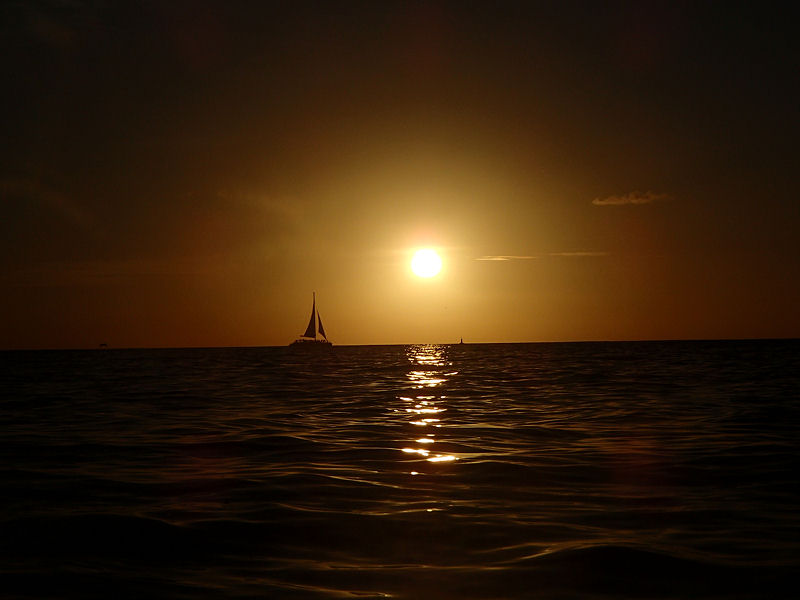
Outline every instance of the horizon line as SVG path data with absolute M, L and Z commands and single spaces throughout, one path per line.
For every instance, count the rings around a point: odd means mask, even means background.
M 471 345 L 558 344 L 619 343 L 701 342 L 732 342 L 755 341 L 800 341 L 800 337 L 792 336 L 785 337 L 741 337 L 719 338 L 652 338 L 616 339 L 551 340 L 523 341 L 492 341 L 460 342 L 411 342 L 365 343 L 361 344 L 353 343 L 337 344 L 332 342 L 332 347 L 391 346 L 448 346 Z M 65 347 L 0 348 L 0 352 L 72 351 L 144 350 L 191 350 L 287 348 L 289 344 L 275 345 L 204 346 L 121 346 Z

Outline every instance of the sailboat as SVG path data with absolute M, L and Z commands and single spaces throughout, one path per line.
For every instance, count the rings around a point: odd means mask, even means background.
M 332 344 L 327 338 L 321 319 L 317 310 L 316 311 L 315 293 L 312 293 L 312 309 L 310 319 L 307 327 L 304 333 L 289 346 L 307 348 L 331 348 Z M 321 338 L 318 337 L 318 333 Z

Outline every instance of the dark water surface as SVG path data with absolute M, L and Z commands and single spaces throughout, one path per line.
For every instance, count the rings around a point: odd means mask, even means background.
M 796 341 L 677 342 L 338 347 L 327 357 L 307 361 L 283 348 L 1 352 L 3 382 L 0 424 L 0 596 L 14 598 L 540 598 L 795 598 L 800 558 L 800 344 Z

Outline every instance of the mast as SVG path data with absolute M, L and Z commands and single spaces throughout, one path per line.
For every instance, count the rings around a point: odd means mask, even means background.
M 312 309 L 310 318 L 309 323 L 303 337 L 312 338 L 316 338 L 316 322 L 315 293 L 312 293 Z

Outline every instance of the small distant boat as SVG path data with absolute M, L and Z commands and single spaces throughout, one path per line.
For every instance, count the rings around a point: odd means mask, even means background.
M 459 341 L 460 346 L 462 344 L 464 344 L 463 338 L 464 337 L 460 338 L 460 343 Z
M 316 309 L 315 298 L 315 293 L 312 293 L 312 309 L 310 319 L 307 327 L 304 333 L 296 340 L 290 344 L 290 347 L 311 348 L 331 348 L 332 344 L 327 338 L 320 316 Z M 318 333 L 321 338 L 318 337 Z

